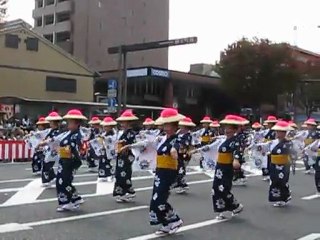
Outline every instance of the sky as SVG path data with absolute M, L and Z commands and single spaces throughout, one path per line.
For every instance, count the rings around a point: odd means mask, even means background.
M 219 60 L 220 52 L 224 50 L 230 44 L 244 37 L 249 38 L 255 37 L 268 39 L 275 42 L 286 42 L 297 45 L 308 50 L 320 53 L 320 22 L 320 0 L 170 0 L 170 38 L 179 38 L 193 36 L 198 36 L 198 44 L 174 47 L 170 48 L 169 53 L 169 68 L 175 70 L 188 71 L 191 63 L 206 63 L 213 64 Z M 32 24 L 32 10 L 34 6 L 34 0 L 9 0 L 9 19 L 21 18 Z M 294 32 L 294 26 L 298 28 Z

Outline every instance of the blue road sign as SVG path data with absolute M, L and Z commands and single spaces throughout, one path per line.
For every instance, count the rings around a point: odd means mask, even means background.
M 109 91 L 111 89 L 117 89 L 117 81 L 113 79 L 109 79 L 111 80 L 108 80 L 108 87 Z
M 114 108 L 116 106 L 117 102 L 116 98 L 108 98 L 108 102 L 107 103 L 109 108 Z

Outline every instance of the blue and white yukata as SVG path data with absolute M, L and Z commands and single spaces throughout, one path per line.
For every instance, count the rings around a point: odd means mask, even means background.
M 52 150 L 47 146 L 45 147 L 46 151 L 50 152 L 51 156 L 51 157 L 42 161 L 42 175 L 41 173 L 42 183 L 45 184 L 49 184 L 56 176 L 56 175 L 53 168 L 55 164 L 55 159 L 54 157 L 58 154 L 56 151 Z M 60 134 L 62 132 L 57 128 L 55 129 L 51 129 L 49 133 L 45 138 L 45 140 L 52 139 Z
M 160 225 L 160 224 L 164 227 L 170 226 L 180 221 L 180 218 L 168 202 L 171 187 L 175 184 L 177 177 L 178 160 L 171 157 L 171 149 L 174 148 L 179 152 L 179 146 L 177 143 L 178 135 L 173 135 L 165 140 L 158 148 L 157 153 L 157 164 L 154 181 L 152 197 L 150 204 L 150 224 L 153 225 Z
M 177 144 L 179 144 L 178 161 L 178 168 L 177 181 L 175 187 L 178 191 L 183 189 L 187 189 L 188 185 L 186 181 L 186 167 L 189 162 L 191 157 L 188 153 L 191 147 L 192 137 L 190 133 L 191 132 L 187 132 L 183 134 L 178 134 L 178 137 Z
M 109 145 L 112 144 L 111 141 L 110 143 L 106 143 L 106 149 L 101 150 L 103 151 L 101 156 L 99 159 L 98 173 L 98 177 L 102 179 L 106 179 L 114 175 L 114 170 L 111 164 L 111 161 L 115 158 L 116 154 L 114 150 L 115 149 L 107 149 L 112 147 Z M 108 136 L 112 136 L 116 134 L 114 130 L 109 130 L 111 131 L 105 132 L 104 136 L 106 137 Z
M 41 174 L 42 165 L 44 160 L 44 156 L 43 149 L 41 148 L 36 148 L 32 158 L 32 170 L 33 174 L 37 174 L 39 173 Z
M 223 213 L 229 211 L 234 211 L 240 207 L 239 203 L 231 192 L 232 187 L 233 175 L 234 170 L 233 167 L 233 163 L 234 159 L 239 161 L 240 157 L 239 144 L 237 137 L 235 136 L 225 140 L 220 146 L 218 150 L 218 155 L 214 178 L 213 183 L 212 192 L 212 196 L 213 206 L 214 212 Z
M 311 144 L 315 141 L 320 138 L 320 134 L 315 130 L 309 130 L 306 139 L 304 140 L 305 146 L 306 147 Z M 311 167 L 315 167 L 314 164 L 315 164 L 313 160 L 309 158 L 306 154 L 304 154 L 303 159 L 304 164 L 305 168 L 306 171 L 309 172 L 311 168 Z
M 100 160 L 99 159 L 99 157 L 97 156 L 92 148 L 89 148 L 89 150 L 87 154 L 87 162 L 89 170 L 95 169 L 97 166 L 96 161 Z M 91 140 L 97 137 L 100 133 L 100 129 L 98 128 L 92 128 L 91 130 L 91 134 L 89 140 Z
M 237 140 L 239 144 L 239 155 L 240 155 L 239 159 L 238 159 L 241 166 L 245 163 L 244 155 L 244 151 L 247 145 L 247 133 L 243 131 L 242 131 L 236 135 Z M 240 181 L 244 181 L 246 178 L 244 174 L 244 172 L 242 168 L 240 166 L 240 169 L 236 169 L 234 170 L 234 174 L 233 181 L 236 182 L 240 180 Z
M 264 142 L 268 142 L 274 140 L 276 138 L 276 134 L 274 130 L 269 129 L 267 133 L 264 137 Z M 270 154 L 268 154 L 267 157 L 268 160 L 267 164 L 267 168 L 262 168 L 262 175 L 265 177 L 269 176 L 270 166 L 271 161 Z
M 201 145 L 202 147 L 207 145 L 210 144 L 211 140 L 211 139 L 213 135 L 214 134 L 210 128 L 204 128 L 202 129 L 201 130 L 202 134 L 201 135 Z M 203 160 L 205 159 L 201 158 L 200 161 L 200 168 L 203 169 Z
M 291 141 L 285 139 L 281 141 L 277 140 L 272 141 L 270 148 L 271 148 L 271 152 L 270 156 L 271 160 L 270 167 L 270 178 L 269 197 L 269 201 L 277 203 L 277 206 L 281 206 L 288 202 L 291 198 L 289 187 L 290 163 L 290 157 L 293 153 L 293 146 Z
M 115 179 L 115 183 L 114 187 L 113 196 L 116 197 L 117 201 L 125 201 L 132 200 L 133 197 L 135 197 L 135 192 L 132 186 L 132 180 L 131 182 L 132 174 L 132 164 L 135 159 L 135 157 L 130 149 L 129 149 L 118 154 L 116 162 Z M 122 134 L 119 139 L 118 146 L 118 151 L 124 146 L 133 144 L 135 142 L 135 138 L 137 133 L 131 129 L 127 129 Z
M 74 172 L 82 165 L 80 154 L 80 150 L 82 146 L 82 136 L 79 129 L 69 133 L 61 140 L 60 145 L 59 152 L 60 156 L 58 169 L 57 174 L 56 182 L 56 186 L 58 201 L 59 206 L 62 207 L 62 211 L 65 210 L 71 210 L 74 208 L 78 208 L 80 203 L 84 200 L 78 194 L 76 189 L 72 183 L 74 176 Z M 67 209 L 63 208 L 67 205 Z

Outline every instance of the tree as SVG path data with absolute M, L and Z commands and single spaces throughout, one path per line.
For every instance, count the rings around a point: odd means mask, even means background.
M 3 23 L 7 15 L 7 5 L 9 0 L 0 0 L 0 23 Z
M 288 92 L 293 92 L 299 79 L 300 74 L 295 65 L 295 61 L 292 56 L 292 52 L 288 45 L 283 43 L 279 44 L 273 43 L 266 39 L 254 39 L 252 40 L 242 39 L 230 45 L 222 52 L 220 61 L 216 66 L 216 70 L 220 75 L 222 79 L 222 84 L 226 91 L 238 101 L 243 106 L 257 108 L 262 104 L 276 104 L 278 95 Z

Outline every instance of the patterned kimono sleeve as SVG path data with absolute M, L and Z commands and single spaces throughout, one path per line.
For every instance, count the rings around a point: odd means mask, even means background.
M 80 150 L 82 146 L 83 142 L 82 144 L 82 139 L 81 134 L 78 134 L 74 135 L 71 139 L 71 151 L 74 159 L 77 160 L 81 161 L 81 154 Z
M 242 155 L 241 144 L 239 140 L 240 139 L 236 139 L 232 145 L 232 151 L 234 160 L 236 160 L 241 161 L 242 159 Z

